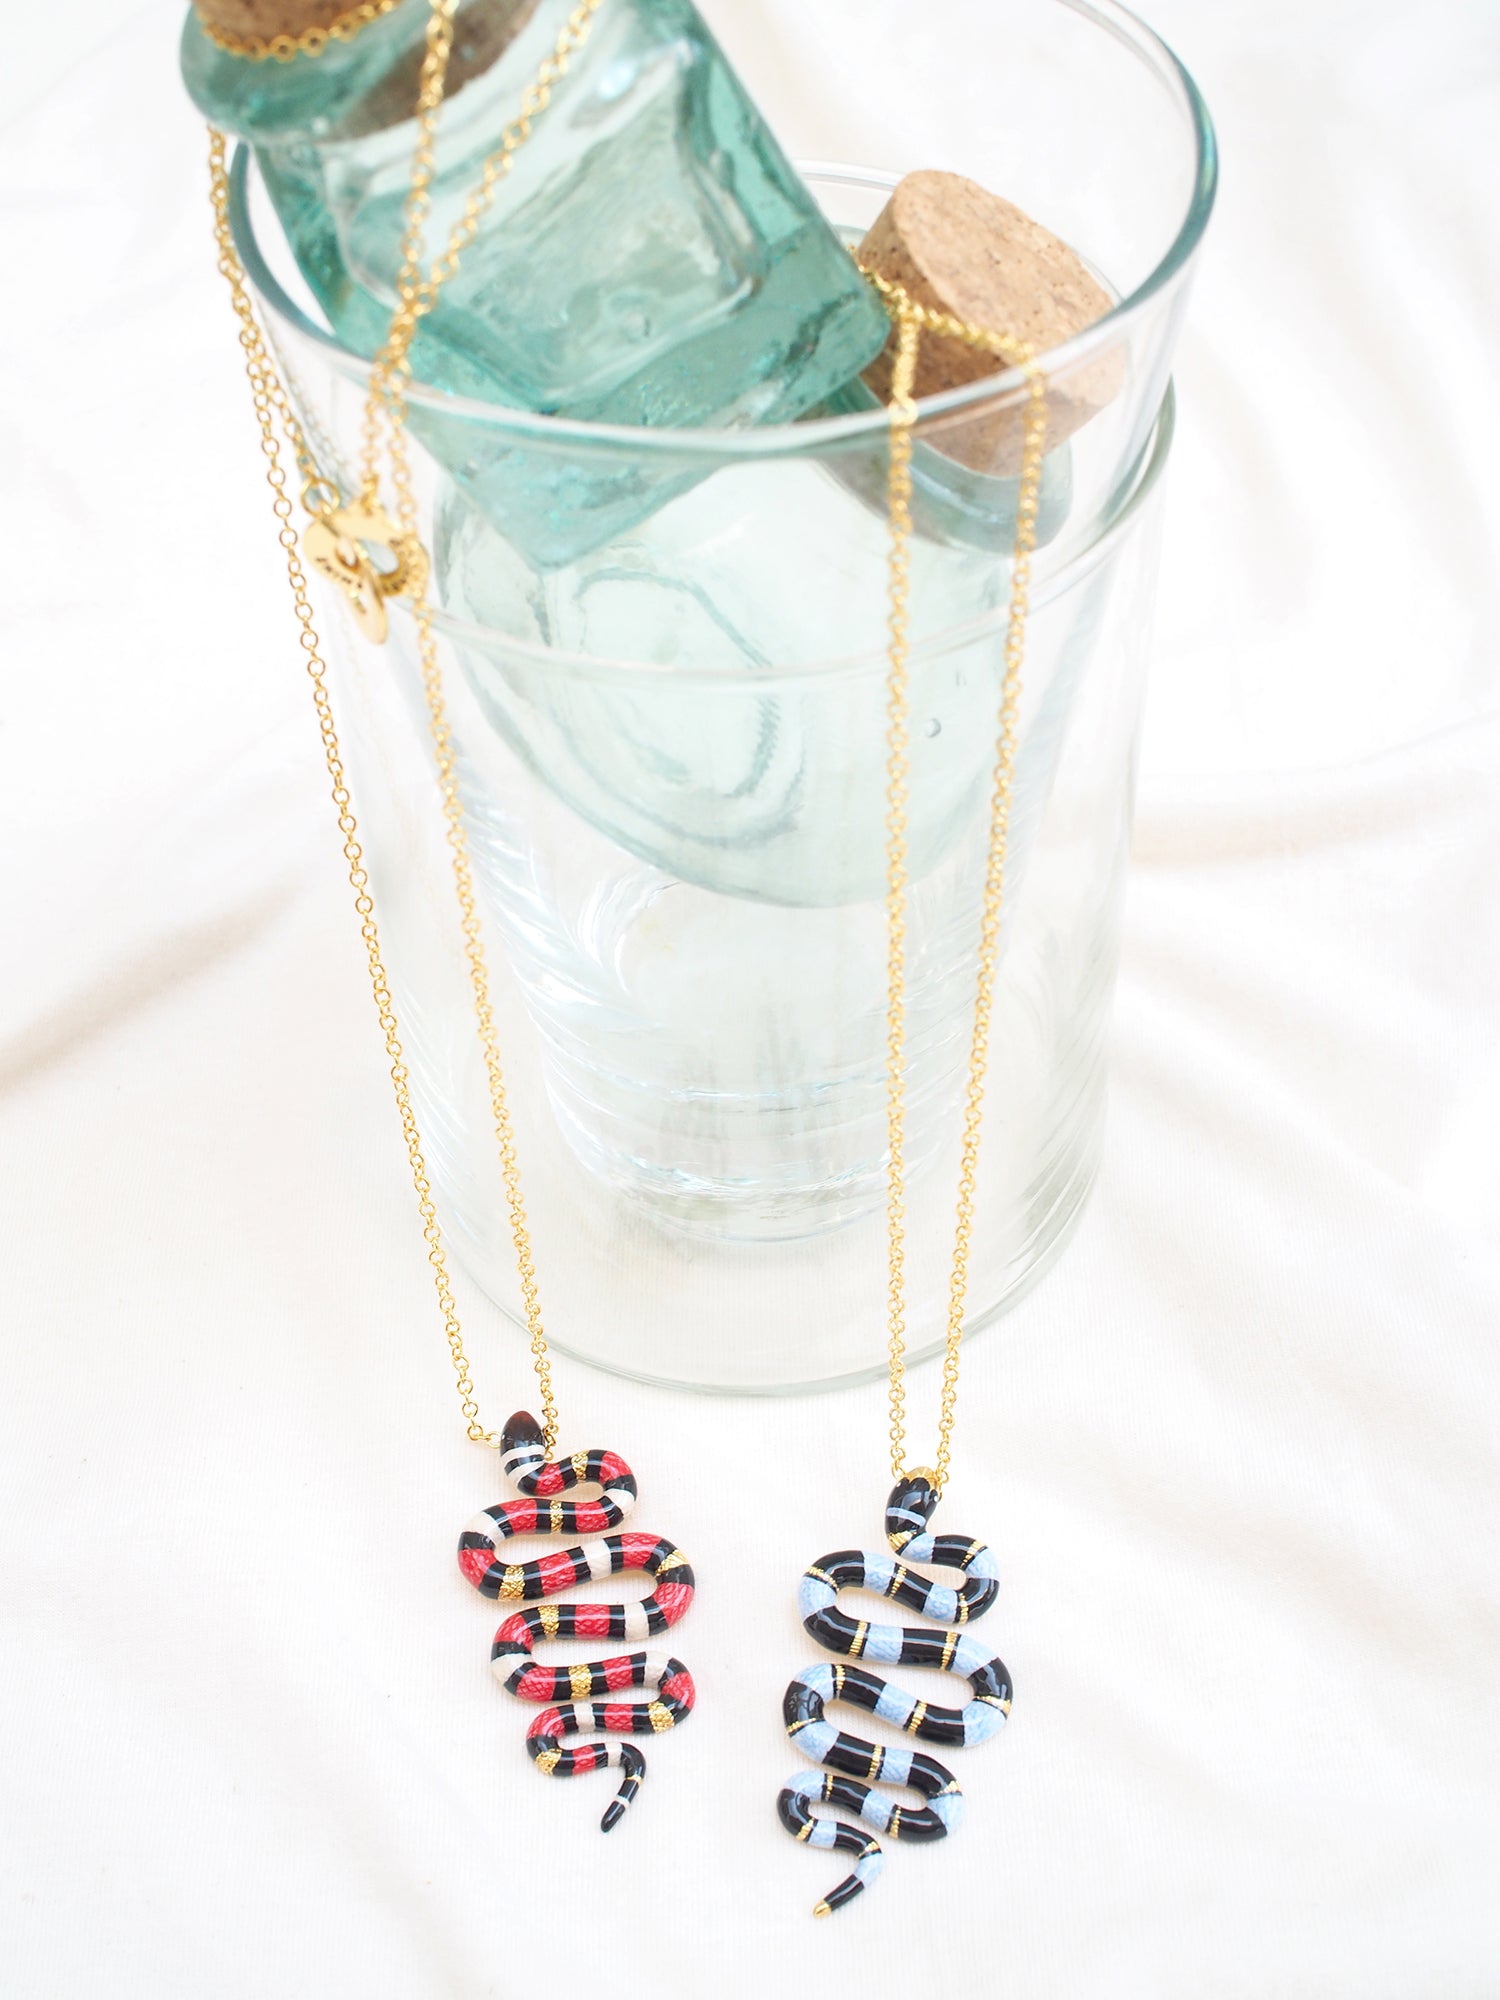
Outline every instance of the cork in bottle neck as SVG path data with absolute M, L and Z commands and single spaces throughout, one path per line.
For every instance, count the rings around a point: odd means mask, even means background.
M 231 41 L 270 43 L 282 37 L 296 40 L 309 31 L 326 31 L 352 11 L 353 0 L 195 0 L 196 12 L 207 30 Z

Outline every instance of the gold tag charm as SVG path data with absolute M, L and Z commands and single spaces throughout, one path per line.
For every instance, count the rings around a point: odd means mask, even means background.
M 425 580 L 426 566 L 419 542 L 401 533 L 383 509 L 363 500 L 319 511 L 303 535 L 303 550 L 310 565 L 344 592 L 359 630 L 376 645 L 384 642 L 389 631 L 383 600 L 418 589 Z M 372 548 L 380 559 L 378 566 L 369 553 Z
M 392 533 L 390 522 L 375 510 L 356 504 L 314 516 L 304 533 L 301 548 L 310 567 L 341 590 L 361 633 L 373 643 L 383 645 L 388 633 L 388 621 L 377 572 L 361 544 L 364 539 L 383 541 L 380 528 Z

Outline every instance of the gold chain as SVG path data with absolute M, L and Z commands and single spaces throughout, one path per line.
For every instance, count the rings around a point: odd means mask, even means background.
M 1023 370 L 1028 389 L 987 854 L 974 1015 L 969 1061 L 936 1461 L 929 1474 L 940 1491 L 951 1465 L 995 976 L 1001 927 L 1031 569 L 1047 418 L 1046 378 L 1030 345 L 922 305 L 897 283 L 866 271 L 894 314 L 897 338 L 892 377 L 888 502 L 890 529 L 886 828 L 888 960 L 887 972 L 888 1292 L 890 1445 L 893 1478 L 905 1476 L 905 1016 L 909 769 L 910 550 L 915 373 L 923 331 L 957 339 Z
M 410 376 L 409 349 L 418 324 L 456 270 L 496 189 L 589 29 L 601 0 L 581 0 L 524 98 L 521 113 L 505 131 L 444 250 L 425 279 L 420 275 L 422 238 L 435 168 L 435 133 L 451 49 L 457 0 L 431 0 L 417 115 L 418 133 L 406 206 L 396 313 L 372 372 L 364 423 L 364 484 L 359 509 L 340 509 L 337 486 L 321 473 L 277 374 L 251 305 L 229 222 L 224 136 L 210 130 L 210 177 L 219 260 L 237 317 L 297 616 L 374 994 L 468 1435 L 474 1441 L 497 1447 L 501 1439 L 480 1418 L 426 1165 L 335 725 L 275 428 L 279 419 L 303 477 L 302 494 L 317 527 L 352 523 L 388 540 L 397 566 L 378 579 L 382 595 L 407 595 L 412 610 L 474 1009 L 485 1067 L 528 1334 L 541 1398 L 545 1449 L 557 1449 L 558 1415 L 465 828 L 457 765 L 426 585 L 428 571 L 405 441 L 405 389 Z M 384 414 L 398 525 L 385 523 L 378 507 L 380 419 Z
M 241 36 L 211 21 L 200 6 L 196 7 L 201 28 L 207 37 L 226 52 L 254 61 L 274 60 L 287 64 L 299 55 L 318 56 L 325 52 L 330 42 L 348 42 L 364 28 L 391 12 L 402 0 L 363 0 L 363 4 L 351 7 L 325 26 L 306 28 L 295 36 L 285 33 L 266 38 L 253 35 Z
M 336 487 L 320 472 L 268 353 L 249 298 L 229 225 L 224 135 L 210 131 L 210 170 L 219 266 L 230 286 L 375 1000 L 469 1438 L 493 1446 L 499 1436 L 482 1426 L 411 1096 L 275 430 L 280 420 L 303 478 L 302 497 L 317 521 L 386 528 L 395 567 L 374 579 L 381 593 L 410 599 L 470 981 L 548 1447 L 554 1450 L 558 1419 L 427 585 L 428 567 L 404 437 L 410 348 L 604 0 L 579 0 L 425 278 L 420 251 L 431 202 L 437 129 L 459 0 L 431 0 L 396 306 L 386 341 L 374 361 L 363 426 L 360 508 L 340 511 Z M 1024 372 L 1029 384 L 966 1097 L 937 1452 L 932 1475 L 940 1490 L 950 1467 L 1017 743 L 1031 564 L 1047 420 L 1045 377 L 1029 345 L 919 304 L 900 286 L 874 272 L 866 273 L 893 311 L 897 326 L 888 482 L 890 548 L 887 694 L 887 1261 L 892 1476 L 905 1473 L 905 947 L 908 886 L 910 551 L 915 367 L 924 330 L 962 341 Z M 330 39 L 346 39 L 397 1 L 369 0 L 325 29 L 240 47 L 241 53 L 287 60 L 296 52 L 317 53 Z M 378 502 L 381 430 L 384 428 L 398 520 L 385 523 Z
M 224 136 L 210 131 L 211 192 L 220 269 L 229 287 L 261 435 L 261 444 L 320 731 L 375 1002 L 382 1031 L 438 1299 L 453 1360 L 468 1436 L 475 1441 L 498 1446 L 499 1435 L 487 1432 L 481 1422 L 451 1285 L 451 1278 L 409 1090 L 409 1078 L 385 967 L 369 884 L 326 683 L 326 667 L 315 625 L 275 427 L 279 420 L 306 481 L 317 477 L 311 452 L 269 356 L 249 298 L 230 228 Z
M 362 468 L 364 497 L 373 501 L 379 485 L 380 417 L 385 415 L 395 483 L 399 483 L 404 465 L 405 391 L 411 376 L 410 349 L 421 319 L 432 311 L 441 290 L 456 273 L 502 181 L 509 175 L 516 155 L 531 136 L 535 119 L 549 106 L 554 89 L 590 33 L 593 19 L 604 0 L 579 0 L 526 91 L 517 117 L 505 128 L 495 149 L 488 155 L 458 223 L 424 279 L 421 270 L 422 242 L 435 166 L 435 134 L 453 36 L 453 19 L 459 0 L 430 0 L 428 42 L 418 99 L 418 131 L 405 214 L 401 264 L 396 283 L 398 301 L 388 335 L 374 363 L 364 418 Z

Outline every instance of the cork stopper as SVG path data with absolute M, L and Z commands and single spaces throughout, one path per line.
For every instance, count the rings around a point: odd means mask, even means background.
M 194 0 L 199 16 L 208 28 L 240 40 L 257 39 L 268 42 L 282 35 L 296 39 L 310 29 L 326 30 L 349 11 L 353 0 Z
M 427 12 L 420 0 L 401 0 L 387 12 L 401 14 L 411 27 L 404 43 L 387 52 L 386 66 L 366 84 L 356 101 L 346 102 L 328 121 L 324 137 L 346 141 L 400 125 L 414 116 L 424 59 Z M 194 0 L 195 10 L 207 34 L 228 36 L 230 46 L 242 41 L 268 46 L 280 36 L 295 41 L 311 28 L 324 30 L 355 12 L 354 0 Z M 501 58 L 534 17 L 542 0 L 459 0 L 443 94 L 448 101 Z
M 919 303 L 1031 344 L 1039 358 L 1101 318 L 1114 303 L 1070 247 L 1011 204 L 961 175 L 922 170 L 904 177 L 861 245 L 860 262 L 907 290 Z M 954 424 L 927 437 L 935 448 L 977 472 L 1013 478 L 1020 470 L 1024 417 L 1020 402 L 1014 407 Z M 1118 349 L 1106 352 L 1049 389 L 1047 447 L 1054 448 L 1082 426 L 1116 394 L 1122 378 L 1123 361 Z M 951 337 L 923 333 L 914 392 L 921 398 L 994 375 L 1005 365 L 990 354 Z M 889 400 L 894 343 L 865 370 L 864 381 L 884 401 Z

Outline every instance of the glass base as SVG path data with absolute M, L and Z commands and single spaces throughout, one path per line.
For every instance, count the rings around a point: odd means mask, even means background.
M 554 1351 L 603 1372 L 652 1386 L 718 1396 L 777 1397 L 831 1392 L 886 1378 L 885 1329 L 880 1320 L 883 1298 L 870 1305 L 870 1358 L 852 1363 L 845 1371 L 782 1379 L 704 1379 L 700 1371 L 689 1375 L 662 1373 L 632 1357 L 604 1353 L 575 1342 L 570 1336 L 548 1338 Z M 1082 1217 L 1097 1180 L 1100 1148 L 1096 1142 L 1057 1194 L 1054 1205 L 1035 1230 L 1028 1249 L 1001 1295 L 965 1322 L 965 1343 L 990 1330 L 1047 1276 L 1068 1245 Z M 908 1369 L 941 1358 L 946 1342 L 936 1335 L 908 1349 Z M 513 1311 L 487 1293 L 519 1330 L 521 1325 Z M 807 1353 L 817 1358 L 819 1349 L 809 1346 Z

